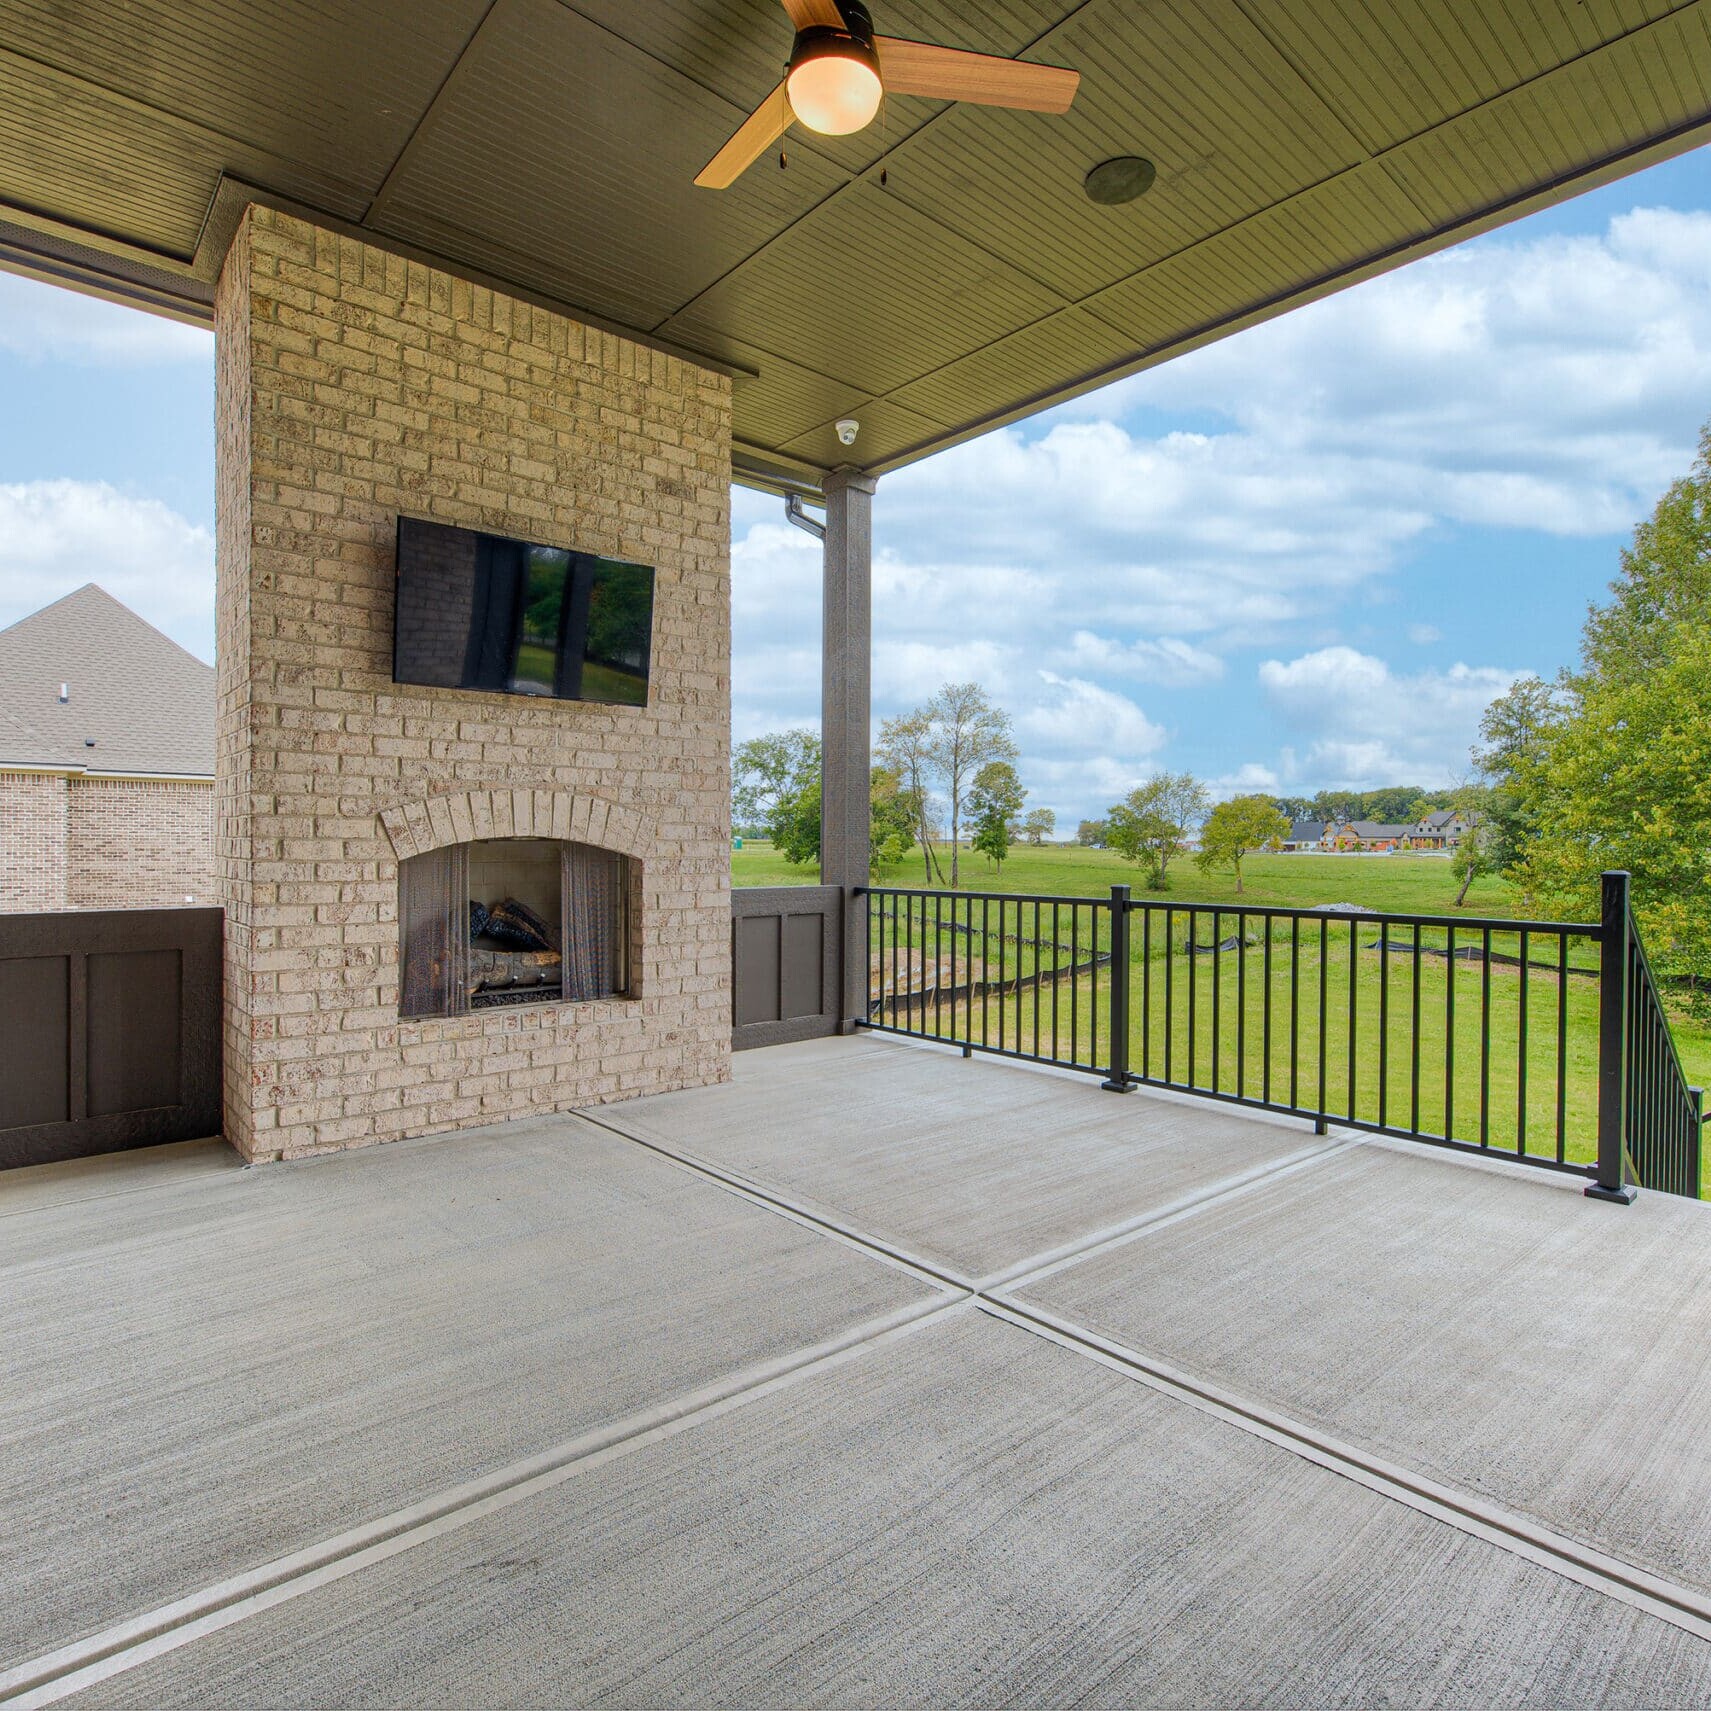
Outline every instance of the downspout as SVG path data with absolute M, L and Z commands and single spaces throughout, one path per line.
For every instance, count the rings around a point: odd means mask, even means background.
M 824 524 L 811 517 L 804 508 L 800 495 L 793 492 L 786 496 L 785 511 L 787 520 L 799 528 L 810 534 L 823 543 L 825 538 L 826 528 Z

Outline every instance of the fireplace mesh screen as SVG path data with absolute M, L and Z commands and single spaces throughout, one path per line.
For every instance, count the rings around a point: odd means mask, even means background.
M 622 995 L 628 988 L 628 863 L 621 855 L 587 845 L 536 840 L 485 840 L 447 847 L 408 859 L 400 864 L 400 1015 L 413 1018 L 454 1015 L 499 1005 L 556 1001 L 579 1002 Z

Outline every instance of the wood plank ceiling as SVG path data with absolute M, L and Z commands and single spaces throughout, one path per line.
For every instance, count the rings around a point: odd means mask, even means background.
M 768 158 L 725 193 L 695 190 L 693 174 L 777 77 L 791 37 L 778 0 L 33 0 L 0 6 L 0 262 L 202 318 L 238 210 L 259 194 L 735 371 L 739 469 L 761 485 L 808 486 L 841 461 L 880 472 L 1711 135 L 1711 0 L 995 0 L 876 0 L 881 31 L 1079 68 L 1081 95 L 1064 118 L 892 98 L 869 130 L 844 140 L 791 133 L 784 170 Z M 1127 207 L 1096 206 L 1081 190 L 1090 166 L 1124 153 L 1157 163 L 1156 187 Z M 838 445 L 832 423 L 847 414 L 863 424 L 853 452 Z

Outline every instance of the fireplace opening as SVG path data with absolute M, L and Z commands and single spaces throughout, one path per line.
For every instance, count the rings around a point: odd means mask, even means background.
M 400 1015 L 412 1018 L 465 1014 L 510 1005 L 585 1001 L 625 994 L 628 984 L 628 865 L 625 857 L 584 844 L 529 838 L 474 840 L 409 858 L 400 864 Z
M 473 841 L 468 847 L 469 934 L 468 985 L 470 1009 L 560 999 L 563 991 L 562 922 L 562 853 L 557 842 L 531 839 Z

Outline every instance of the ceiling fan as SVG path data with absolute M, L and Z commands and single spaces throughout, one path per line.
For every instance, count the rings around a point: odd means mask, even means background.
M 796 122 L 827 136 L 857 132 L 873 119 L 885 92 L 1053 113 L 1066 112 L 1077 93 L 1079 72 L 876 34 L 866 8 L 857 0 L 781 0 L 797 33 L 784 79 L 749 116 L 694 180 L 701 188 L 726 189 Z

